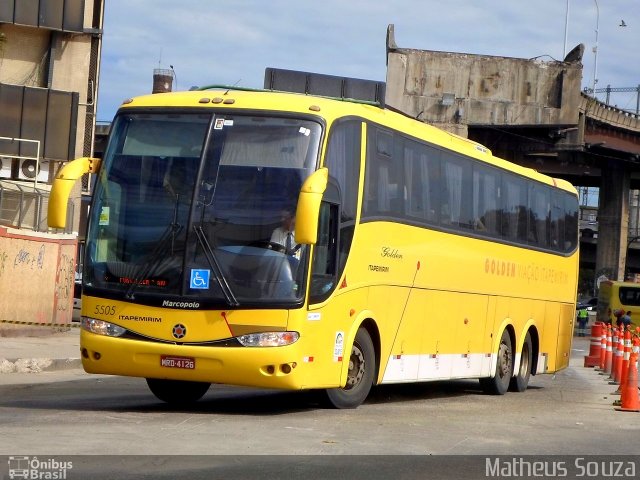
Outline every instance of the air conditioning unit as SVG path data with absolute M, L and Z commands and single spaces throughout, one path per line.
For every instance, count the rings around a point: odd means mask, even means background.
M 0 178 L 11 178 L 12 168 L 12 159 L 8 157 L 4 157 L 0 156 Z
M 47 182 L 49 177 L 49 161 L 39 161 L 39 169 L 37 169 L 37 164 L 36 160 L 27 159 L 29 160 L 20 160 L 18 171 L 18 180 L 28 180 L 42 182 Z

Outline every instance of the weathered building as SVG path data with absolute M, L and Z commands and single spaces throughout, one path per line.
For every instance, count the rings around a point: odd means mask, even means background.
M 0 316 L 0 329 L 5 328 L 7 322 L 21 321 L 58 324 L 70 322 L 76 253 L 75 247 L 79 223 L 82 188 L 79 184 L 71 195 L 68 235 L 48 232 L 46 211 L 51 180 L 63 163 L 77 157 L 92 155 L 102 35 L 104 0 L 1 0 L 0 5 L 0 228 L 0 296 L 14 300 L 2 304 Z

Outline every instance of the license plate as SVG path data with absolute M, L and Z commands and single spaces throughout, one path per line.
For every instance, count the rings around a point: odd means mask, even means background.
M 191 357 L 183 357 L 173 356 L 161 355 L 160 359 L 160 363 L 161 367 L 175 368 L 186 369 L 195 369 L 195 358 Z

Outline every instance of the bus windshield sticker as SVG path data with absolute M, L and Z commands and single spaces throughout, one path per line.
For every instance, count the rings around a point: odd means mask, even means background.
M 223 118 L 216 118 L 214 126 L 215 131 L 216 130 L 222 130 L 225 123 L 225 119 Z
M 210 270 L 206 269 L 191 269 L 190 286 L 191 289 L 209 289 Z
M 102 226 L 107 226 L 109 225 L 110 217 L 110 207 L 108 206 L 103 206 L 99 217 L 99 225 Z
M 233 126 L 234 122 L 232 119 L 225 119 L 223 124 L 225 125 L 223 126 Z
M 343 358 L 344 348 L 344 332 L 336 332 L 334 344 L 333 361 L 336 362 L 341 362 Z

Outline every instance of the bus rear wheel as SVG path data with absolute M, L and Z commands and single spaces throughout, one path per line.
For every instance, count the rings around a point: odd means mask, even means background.
M 360 328 L 357 333 L 353 344 L 349 359 L 349 365 L 345 387 L 324 390 L 330 407 L 341 409 L 355 408 L 364 402 L 370 391 L 373 383 L 375 371 L 375 354 L 372 340 L 366 329 Z
M 513 371 L 513 352 L 511 339 L 509 333 L 505 330 L 502 335 L 498 348 L 497 357 L 496 370 L 493 377 L 485 378 L 480 378 L 480 384 L 485 393 L 496 395 L 502 395 L 506 393 L 509 387 Z
M 532 360 L 532 341 L 529 333 L 527 333 L 522 349 L 520 364 L 517 375 L 510 380 L 509 391 L 520 392 L 524 392 L 527 388 L 531 373 Z
M 160 400 L 173 405 L 186 405 L 194 403 L 200 399 L 207 391 L 210 387 L 210 383 L 187 381 L 147 378 L 146 380 L 149 388 L 154 395 Z

